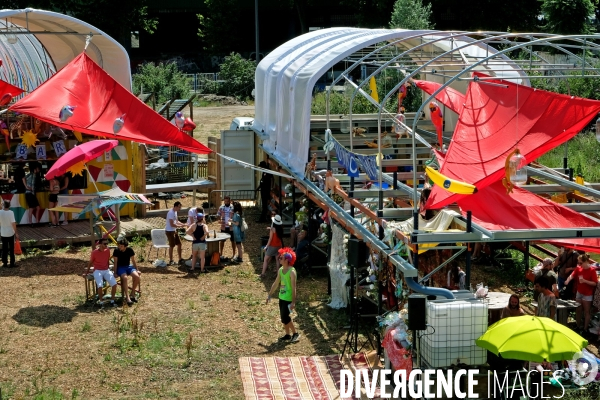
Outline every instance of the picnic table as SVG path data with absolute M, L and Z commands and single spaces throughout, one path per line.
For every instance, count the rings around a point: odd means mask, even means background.
M 219 243 L 223 241 L 229 240 L 231 237 L 228 233 L 217 232 L 213 230 L 208 233 L 206 240 L 207 246 L 207 250 L 204 256 L 208 259 L 210 259 L 212 255 L 215 251 L 219 253 Z M 193 237 L 186 234 L 183 238 L 187 241 L 193 241 Z M 191 260 L 186 261 L 186 266 L 191 267 Z

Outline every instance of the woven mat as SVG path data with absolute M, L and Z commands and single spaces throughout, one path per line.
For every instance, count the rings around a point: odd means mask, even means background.
M 339 391 L 340 370 L 345 368 L 355 370 L 365 369 L 371 370 L 364 352 L 345 357 L 342 361 L 339 355 L 303 357 L 270 357 L 266 358 L 252 357 L 243 357 L 239 359 L 241 376 L 246 400 L 326 400 L 341 399 Z

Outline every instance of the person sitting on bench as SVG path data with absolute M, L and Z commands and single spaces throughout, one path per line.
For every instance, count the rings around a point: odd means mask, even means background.
M 92 251 L 88 265 L 87 270 L 82 276 L 86 279 L 90 272 L 90 267 L 94 266 L 93 275 L 96 283 L 98 296 L 98 303 L 100 306 L 104 306 L 103 297 L 103 281 L 106 280 L 111 287 L 111 296 L 110 305 L 114 307 L 116 306 L 115 299 L 117 284 L 116 280 L 113 274 L 109 269 L 110 251 L 108 248 L 108 240 L 104 238 L 100 240 L 98 248 Z
M 124 238 L 120 238 L 117 243 L 118 244 L 118 248 L 114 250 L 113 255 L 114 264 L 116 268 L 117 274 L 120 278 L 121 282 L 123 301 L 127 302 L 128 306 L 132 306 L 134 302 L 138 302 L 135 296 L 136 288 L 140 290 L 140 276 L 137 267 L 134 250 L 130 247 L 128 247 L 128 241 Z M 128 291 L 128 276 L 131 276 L 133 281 L 130 295 Z

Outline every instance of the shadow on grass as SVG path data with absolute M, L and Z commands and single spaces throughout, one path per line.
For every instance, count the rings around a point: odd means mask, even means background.
M 50 305 L 41 305 L 43 306 L 27 307 L 22 308 L 12 317 L 17 323 L 31 326 L 44 328 L 61 323 L 69 323 L 78 314 L 72 309 L 65 307 Z

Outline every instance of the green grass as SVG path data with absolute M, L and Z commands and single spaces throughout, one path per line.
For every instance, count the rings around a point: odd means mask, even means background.
M 587 182 L 600 182 L 600 144 L 596 139 L 594 133 L 590 132 L 585 132 L 577 135 L 567 143 L 556 148 L 544 155 L 538 158 L 538 162 L 550 168 L 562 168 L 565 151 L 566 146 L 567 152 L 568 167 L 574 169 L 574 176 L 581 174 Z

